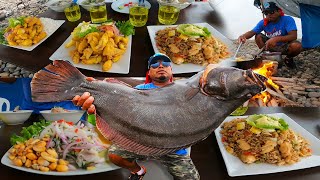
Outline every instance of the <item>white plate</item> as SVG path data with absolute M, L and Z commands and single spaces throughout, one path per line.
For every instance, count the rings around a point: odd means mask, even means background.
M 75 49 L 75 47 L 65 48 L 65 45 L 72 40 L 71 34 L 62 45 L 51 55 L 49 59 L 53 61 L 54 60 L 64 60 L 68 61 L 76 67 L 89 70 L 98 71 L 102 72 L 102 64 L 87 65 L 81 63 L 75 64 L 69 54 L 70 51 Z M 112 64 L 112 68 L 106 73 L 112 73 L 127 74 L 129 73 L 130 63 L 131 49 L 132 37 L 130 34 L 126 51 L 121 57 L 119 61 L 117 62 Z
M 296 163 L 292 165 L 278 166 L 265 163 L 255 164 L 251 164 L 249 165 L 244 163 L 237 157 L 232 155 L 226 151 L 224 146 L 221 140 L 222 137 L 220 133 L 222 123 L 215 131 L 215 133 L 219 147 L 226 165 L 229 176 L 233 177 L 236 176 L 241 176 L 261 174 L 266 174 L 280 172 L 295 170 L 308 168 L 313 167 L 320 166 L 320 140 L 318 139 L 306 130 L 285 114 L 281 113 L 277 113 L 268 115 L 272 116 L 282 118 L 288 123 L 290 128 L 295 132 L 299 134 L 303 137 L 310 142 L 310 146 L 312 150 L 312 156 L 306 157 L 301 158 L 301 161 Z M 223 121 L 225 122 L 230 121 L 236 118 L 245 118 L 248 116 L 229 116 Z
M 82 2 L 87 0 L 77 0 L 77 4 L 81 5 Z M 106 3 L 111 3 L 115 1 L 116 0 L 105 0 Z
M 43 42 L 55 32 L 65 21 L 66 20 L 56 20 L 48 18 L 40 18 L 40 19 L 44 26 L 44 30 L 47 34 L 47 36 L 38 43 L 34 45 L 30 46 L 15 46 L 5 45 L 11 47 L 28 51 L 31 51 Z
M 123 9 L 119 9 L 119 6 L 124 6 L 124 4 L 128 4 L 130 2 L 139 4 L 137 3 L 140 1 L 136 0 L 116 0 L 118 1 L 114 1 L 111 5 L 111 8 L 115 11 L 121 13 L 129 14 L 129 10 L 128 6 L 124 7 Z M 149 9 L 151 8 L 151 4 L 147 1 L 145 0 L 144 3 L 145 1 L 145 6 Z
M 206 67 L 205 66 L 194 64 L 189 63 L 187 64 L 181 64 L 179 65 L 172 63 L 172 69 L 174 74 L 185 73 L 194 72 L 198 72 L 204 69 Z M 223 42 L 229 49 L 231 52 L 233 45 L 232 41 L 227 38 L 222 34 L 210 25 L 207 23 L 196 23 L 193 25 L 196 25 L 208 28 L 208 29 L 215 38 L 217 38 Z M 164 29 L 168 27 L 175 27 L 178 25 L 158 25 L 154 26 L 147 26 L 152 45 L 155 52 L 156 53 L 160 52 L 159 51 L 156 45 L 155 36 L 156 38 L 156 32 L 160 30 Z
M 12 162 L 8 157 L 9 153 L 9 149 L 2 158 L 1 161 L 2 164 L 15 169 L 27 172 L 38 174 L 46 175 L 63 176 L 68 176 L 81 175 L 92 174 L 110 171 L 114 170 L 119 169 L 119 167 L 111 163 L 107 163 L 100 165 L 94 169 L 92 170 L 79 169 L 71 171 L 71 170 L 67 172 L 57 172 L 55 171 L 43 172 L 39 170 L 35 170 L 30 168 L 23 167 L 19 167 L 12 164 Z

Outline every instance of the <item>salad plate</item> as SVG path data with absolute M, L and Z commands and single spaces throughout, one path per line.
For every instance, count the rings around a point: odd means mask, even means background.
M 3 45 L 18 49 L 19 49 L 27 51 L 31 51 L 41 44 L 43 42 L 53 34 L 65 21 L 66 20 L 56 20 L 49 18 L 41 18 L 43 17 L 39 18 L 43 24 L 44 28 L 44 30 L 47 34 L 47 36 L 38 43 L 31 46 L 12 46 L 4 44 Z
M 111 8 L 115 11 L 121 13 L 129 14 L 129 6 L 132 5 L 137 4 L 140 2 L 137 0 L 116 0 L 118 1 L 114 1 L 111 5 Z M 145 3 L 145 8 L 146 6 L 149 10 L 151 8 L 151 4 L 147 1 L 146 0 L 144 1 Z
M 188 63 L 178 65 L 173 63 L 172 64 L 172 69 L 174 74 L 185 73 L 198 72 L 204 69 L 206 67 L 201 65 Z M 218 39 L 222 42 L 229 48 L 229 53 L 233 48 L 233 44 L 231 40 L 226 37 L 210 25 L 207 23 L 194 23 L 194 25 L 197 25 L 202 27 L 206 27 L 211 33 L 211 35 Z M 157 31 L 162 30 L 169 27 L 176 27 L 179 25 L 155 25 L 153 26 L 147 26 L 148 31 L 151 42 L 155 53 L 158 53 L 159 51 L 156 44 L 156 39 L 155 41 Z
M 13 145 L 4 155 L 1 160 L 2 164 L 15 169 L 32 173 L 47 175 L 64 176 L 92 174 L 114 170 L 119 168 L 119 167 L 108 161 L 106 157 L 106 152 L 110 145 L 110 142 L 100 138 L 94 126 L 87 124 L 87 125 L 80 123 L 74 124 L 61 119 L 52 123 L 47 121 L 34 122 L 33 125 L 23 128 L 19 135 L 15 134 L 11 136 L 10 141 Z M 40 170 L 35 167 L 26 164 L 37 159 L 37 166 L 39 163 L 40 157 L 46 159 L 48 164 L 43 163 L 40 165 L 52 169 L 46 172 Z M 22 166 L 18 166 L 8 157 L 11 156 L 18 157 L 18 151 L 20 153 L 33 154 L 33 156 L 26 155 L 26 161 L 21 163 Z M 57 172 L 62 171 L 62 167 L 50 167 L 48 162 L 57 162 L 58 165 L 63 165 L 62 159 L 69 162 L 70 165 L 66 172 Z M 24 146 L 22 150 L 18 143 L 19 142 Z M 25 148 L 24 147 L 29 147 L 29 149 Z M 31 152 L 28 151 L 32 148 Z M 44 150 L 40 148 L 45 148 Z
M 312 151 L 312 155 L 307 157 L 302 157 L 300 161 L 294 164 L 290 165 L 279 166 L 265 163 L 260 163 L 246 164 L 242 162 L 239 158 L 227 152 L 222 142 L 222 137 L 220 132 L 221 130 L 221 125 L 225 122 L 231 121 L 237 118 L 245 118 L 248 116 L 231 116 L 227 117 L 219 127 L 215 130 L 215 134 L 219 147 L 221 153 L 225 162 L 228 174 L 232 177 L 239 176 L 255 175 L 260 174 L 265 174 L 281 172 L 289 171 L 308 168 L 320 166 L 320 140 L 314 136 L 302 127 L 287 115 L 282 113 L 275 113 L 273 114 L 267 114 L 267 115 L 275 117 L 284 119 L 292 130 L 307 140 L 310 144 Z
M 82 169 L 72 170 L 65 172 L 58 172 L 54 171 L 44 172 L 37 170 L 36 170 L 29 168 L 24 167 L 20 167 L 13 165 L 11 160 L 8 158 L 9 154 L 9 149 L 4 155 L 1 160 L 1 162 L 2 164 L 15 169 L 31 173 L 46 175 L 63 176 L 68 176 L 81 175 L 92 174 L 110 171 L 114 170 L 119 169 L 119 167 L 111 163 L 105 163 L 98 166 L 92 170 L 88 170 Z

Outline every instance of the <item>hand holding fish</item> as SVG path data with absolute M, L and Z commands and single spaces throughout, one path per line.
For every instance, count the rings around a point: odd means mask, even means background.
M 96 111 L 94 104 L 93 106 L 94 97 L 89 94 L 91 93 L 87 92 L 84 92 L 82 96 L 76 95 L 72 100 L 73 104 L 77 106 L 81 106 L 83 110 L 87 110 L 87 113 L 90 114 L 94 114 Z M 97 80 L 92 77 L 87 77 L 86 80 L 90 82 L 94 81 Z
M 93 106 L 94 97 L 89 95 L 91 94 L 88 92 L 84 92 L 82 96 L 76 95 L 72 100 L 73 104 L 77 106 L 81 106 L 83 110 L 87 110 L 87 113 L 90 114 L 94 114 L 96 111 L 94 104 Z

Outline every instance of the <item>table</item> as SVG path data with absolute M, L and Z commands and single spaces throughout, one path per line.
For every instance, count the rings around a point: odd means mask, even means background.
M 229 177 L 215 137 L 213 132 L 208 138 L 192 147 L 191 156 L 201 176 L 201 180 L 213 180 L 211 179 L 224 180 L 228 179 L 237 180 L 253 180 L 257 179 L 264 180 L 299 180 L 303 179 L 308 180 L 316 180 L 320 179 L 320 167 L 316 167 L 307 169 L 271 174 L 237 177 Z M 246 114 L 267 113 L 284 113 L 286 114 L 315 136 L 320 139 L 320 132 L 317 127 L 320 123 L 320 108 L 287 108 L 249 108 Z M 10 126 L 1 125 L 0 132 L 0 156 L 2 157 L 10 147 L 9 138 L 12 133 L 16 133 L 21 131 L 21 127 L 29 125 L 34 120 L 40 118 L 34 114 L 24 125 Z M 32 175 L 32 179 L 37 180 L 43 180 L 44 178 L 48 180 L 57 178 L 54 176 L 48 176 L 36 175 L 16 170 L 0 164 L 0 174 L 2 180 L 10 179 L 11 180 L 20 180 Z M 96 174 L 79 176 L 75 177 L 80 180 L 85 180 L 90 178 L 108 180 L 106 179 L 115 180 L 122 180 L 127 179 L 129 172 L 124 169 L 120 169 L 112 171 Z M 164 176 L 160 174 L 162 172 L 155 171 L 151 174 L 146 174 L 144 180 L 165 180 L 171 178 L 163 178 Z M 67 177 L 59 177 L 60 180 L 69 179 L 71 178 L 66 176 Z
M 82 16 L 80 20 L 76 22 L 69 22 L 67 21 L 63 12 L 59 13 L 51 10 L 50 9 L 39 16 L 55 19 L 64 19 L 66 21 L 57 31 L 31 52 L 0 45 L 0 58 L 7 62 L 18 65 L 32 72 L 36 72 L 51 62 L 49 58 L 68 37 L 75 27 L 82 21 L 90 21 L 90 15 L 85 9 L 81 8 Z M 99 77 L 103 77 L 110 76 L 108 77 L 121 76 L 131 77 L 133 76 L 144 77 L 147 70 L 147 61 L 150 56 L 154 54 L 149 35 L 146 26 L 159 24 L 158 19 L 158 4 L 156 0 L 150 0 L 151 6 L 147 25 L 139 28 L 135 28 L 135 34 L 132 41 L 131 59 L 130 70 L 129 74 L 116 74 L 90 71 L 81 69 L 81 72 L 88 76 Z M 200 3 L 202 2 L 193 4 L 189 7 L 181 11 L 177 24 L 186 23 L 195 23 L 206 22 L 210 24 L 215 24 L 216 19 L 212 17 L 213 9 L 206 3 Z M 109 19 L 125 21 L 129 19 L 129 15 L 116 12 L 111 9 L 111 3 L 107 3 L 107 15 Z M 189 76 L 193 74 L 185 74 L 179 76 Z

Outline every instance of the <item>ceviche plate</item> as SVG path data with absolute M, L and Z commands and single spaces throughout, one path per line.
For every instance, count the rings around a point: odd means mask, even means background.
M 177 65 L 177 64 L 172 63 L 172 69 L 174 74 L 184 73 L 197 72 L 198 72 L 204 69 L 206 67 L 205 66 L 194 64 L 189 63 Z M 230 53 L 233 48 L 233 44 L 231 40 L 226 37 L 210 25 L 207 23 L 196 23 L 193 25 L 197 25 L 202 27 L 206 27 L 211 33 L 211 35 L 218 39 L 222 42 L 228 47 Z M 156 53 L 160 52 L 159 51 L 156 45 L 156 39 L 155 41 L 156 33 L 157 31 L 162 30 L 168 27 L 176 27 L 179 25 L 157 25 L 153 26 L 147 26 L 148 31 L 155 54 Z
M 231 121 L 236 118 L 245 118 L 248 116 L 230 116 L 226 118 L 223 122 L 215 131 L 216 138 L 221 152 L 226 165 L 227 171 L 230 177 L 241 176 L 262 174 L 266 174 L 280 172 L 295 170 L 309 168 L 313 167 L 320 166 L 320 140 L 318 139 L 298 124 L 292 119 L 285 114 L 281 113 L 275 113 L 273 114 L 268 114 L 268 115 L 284 119 L 289 125 L 289 126 L 295 133 L 299 134 L 304 138 L 310 143 L 310 147 L 312 150 L 312 155 L 307 157 L 301 157 L 301 160 L 295 164 L 279 166 L 265 163 L 260 163 L 246 164 L 242 162 L 239 158 L 227 152 L 221 140 L 222 138 L 220 133 L 221 129 L 221 125 L 225 122 Z
M 15 169 L 27 172 L 38 174 L 46 175 L 63 176 L 68 176 L 81 175 L 92 174 L 110 171 L 117 169 L 119 169 L 119 167 L 111 163 L 105 163 L 96 167 L 95 169 L 91 170 L 80 169 L 74 170 L 70 170 L 66 172 L 57 172 L 55 171 L 43 172 L 39 170 L 35 170 L 30 168 L 22 167 L 20 167 L 13 165 L 12 161 L 8 158 L 9 154 L 9 149 L 4 155 L 1 160 L 1 162 L 2 164 Z
M 70 42 L 72 38 L 71 34 L 65 41 L 49 58 L 49 59 L 53 61 L 56 60 L 64 60 L 68 61 L 76 67 L 89 70 L 102 72 L 102 64 L 94 64 L 86 65 L 88 64 L 77 63 L 77 64 L 73 62 L 69 52 L 75 49 L 75 47 L 66 48 L 65 45 L 69 42 Z M 132 35 L 128 36 L 129 39 L 126 51 L 125 52 L 121 57 L 120 60 L 115 63 L 113 63 L 111 69 L 106 72 L 109 73 L 129 74 L 130 63 L 131 51 Z
M 43 24 L 44 28 L 44 30 L 47 34 L 47 36 L 38 43 L 31 46 L 16 46 L 4 45 L 7 46 L 23 50 L 30 51 L 31 51 L 41 44 L 43 42 L 55 32 L 65 21 L 66 20 L 56 20 L 49 18 L 39 18 Z

